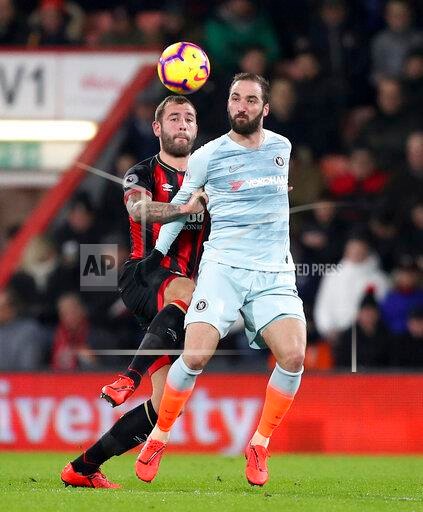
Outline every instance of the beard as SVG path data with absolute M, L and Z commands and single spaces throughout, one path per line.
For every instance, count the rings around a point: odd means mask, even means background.
M 248 116 L 240 116 L 242 117 L 236 116 L 232 117 L 228 111 L 228 117 L 231 128 L 234 132 L 243 135 L 250 135 L 258 130 L 263 116 L 263 109 L 254 119 L 248 120 Z
M 179 136 L 175 136 L 173 137 L 166 133 L 162 133 L 161 137 L 162 145 L 163 150 L 168 154 L 174 157 L 184 157 L 188 156 L 191 152 L 192 148 L 194 144 L 194 139 L 190 139 L 186 135 L 186 142 L 180 140 L 176 141 Z

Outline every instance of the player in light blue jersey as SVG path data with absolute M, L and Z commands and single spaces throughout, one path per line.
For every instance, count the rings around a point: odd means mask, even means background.
M 187 171 L 182 187 L 172 202 L 175 211 L 188 201 L 194 191 L 203 186 L 209 199 L 208 208 L 211 219 L 211 233 L 205 245 L 197 285 L 185 320 L 186 332 L 184 353 L 172 366 L 169 372 L 156 426 L 141 451 L 136 464 L 136 474 L 142 481 L 151 481 L 155 476 L 172 427 L 194 388 L 195 381 L 215 351 L 221 338 L 225 336 L 240 312 L 244 319 L 247 336 L 252 348 L 269 347 L 277 362 L 268 384 L 262 414 L 257 428 L 246 449 L 246 477 L 251 485 L 264 485 L 268 479 L 267 448 L 271 435 L 288 410 L 300 385 L 306 342 L 305 320 L 301 301 L 296 291 L 294 266 L 289 249 L 289 221 L 288 174 L 291 145 L 288 139 L 263 128 L 263 118 L 268 115 L 268 81 L 257 75 L 244 73 L 235 76 L 229 91 L 228 112 L 231 131 L 203 146 L 190 157 Z M 143 263 L 145 273 L 158 265 L 184 224 L 184 219 L 163 226 L 154 251 Z

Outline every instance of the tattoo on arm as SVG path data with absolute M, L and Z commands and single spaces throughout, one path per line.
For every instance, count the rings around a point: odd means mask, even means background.
M 128 212 L 133 219 L 137 222 L 143 221 L 148 224 L 151 223 L 158 223 L 163 224 L 171 222 L 183 216 L 181 205 L 151 201 L 151 198 L 145 195 L 142 198 L 140 194 L 134 194 L 129 197 L 126 204 Z
M 147 223 L 157 223 L 164 224 L 176 220 L 184 215 L 181 211 L 181 205 L 166 203 L 156 202 L 152 201 L 145 203 L 145 218 Z M 142 211 L 140 215 L 143 215 Z M 141 207 L 142 210 L 142 204 Z

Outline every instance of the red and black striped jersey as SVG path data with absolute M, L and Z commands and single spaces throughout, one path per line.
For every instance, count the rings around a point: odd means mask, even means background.
M 125 198 L 125 203 L 131 193 L 136 191 L 135 186 L 144 188 L 153 201 L 169 203 L 179 190 L 185 173 L 177 170 L 163 162 L 158 154 L 137 164 L 126 172 L 123 183 Z M 203 244 L 209 235 L 210 223 L 208 212 L 189 215 L 183 229 L 172 245 L 167 255 L 160 264 L 164 267 L 189 277 L 196 276 L 203 248 Z M 161 227 L 159 223 L 146 224 L 136 222 L 129 216 L 131 243 L 131 259 L 137 259 L 146 257 L 154 247 Z

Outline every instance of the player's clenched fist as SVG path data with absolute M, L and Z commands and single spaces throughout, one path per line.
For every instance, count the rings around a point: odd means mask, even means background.
M 181 205 L 181 213 L 186 214 L 191 214 L 202 213 L 206 207 L 208 202 L 208 197 L 206 193 L 201 189 L 196 190 L 198 191 L 193 192 L 189 201 L 185 205 Z

